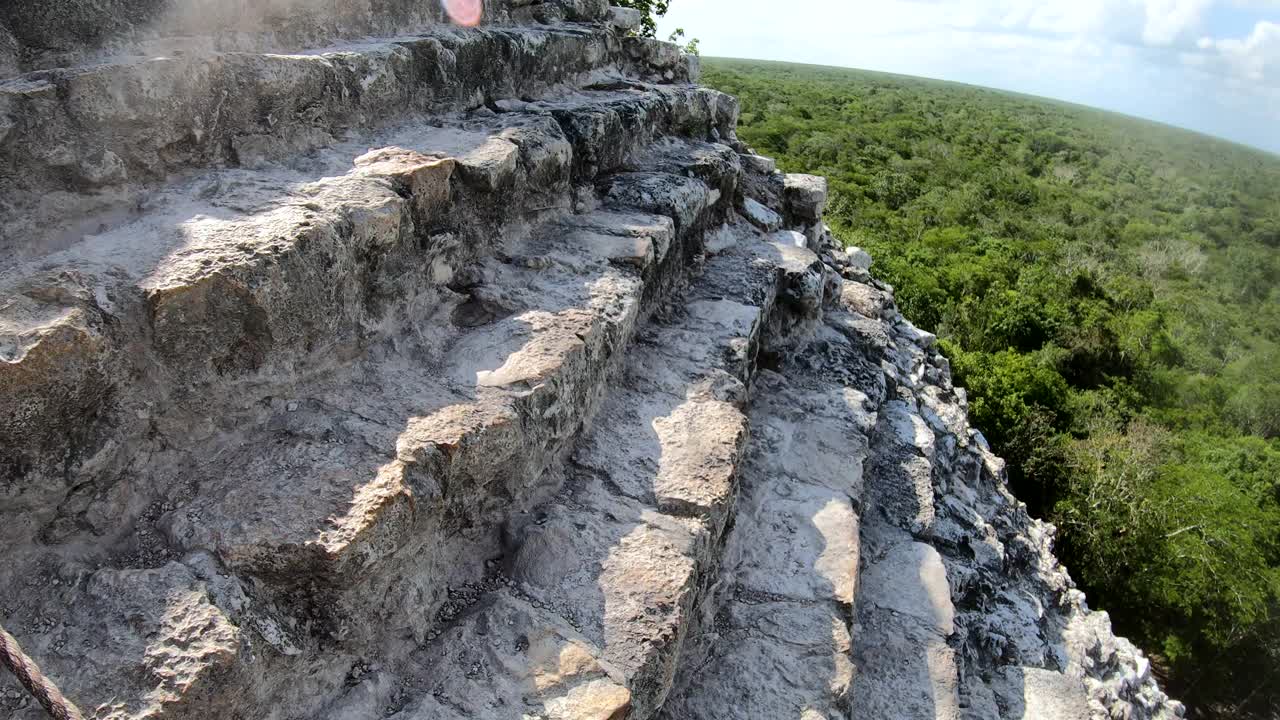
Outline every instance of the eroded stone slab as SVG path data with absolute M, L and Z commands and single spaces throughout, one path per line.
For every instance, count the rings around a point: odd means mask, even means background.
M 787 174 L 784 180 L 784 195 L 787 211 L 794 217 L 804 222 L 816 222 L 820 220 L 827 201 L 827 182 L 825 177 L 801 174 Z
M 953 632 L 955 611 L 951 601 L 950 588 L 940 554 L 931 546 L 916 542 L 902 542 L 892 546 L 883 557 L 870 560 L 863 574 L 863 589 L 861 597 L 863 608 L 902 614 L 919 622 L 921 626 L 944 638 Z
M 718 720 L 729 717 L 745 720 L 769 720 L 775 718 L 797 718 L 801 720 L 835 720 L 846 717 L 847 697 L 855 670 L 849 658 L 850 635 L 842 616 L 833 606 L 782 602 L 769 602 L 752 605 L 737 603 L 731 606 L 711 654 L 696 673 L 696 685 L 690 690 L 679 692 L 668 700 L 660 717 L 666 720 Z
M 539 717 L 548 720 L 616 720 L 625 717 L 631 706 L 631 695 L 617 669 L 601 658 L 601 648 L 554 614 L 502 590 L 470 610 L 462 621 L 442 635 L 430 654 L 424 654 L 422 672 L 434 690 L 392 717 L 398 720 L 438 720 L 470 718 L 508 718 Z

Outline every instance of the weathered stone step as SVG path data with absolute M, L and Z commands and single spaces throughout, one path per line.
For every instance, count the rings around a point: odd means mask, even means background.
M 408 353 L 378 353 L 337 376 L 222 419 L 211 433 L 168 457 L 162 452 L 149 457 L 153 473 L 196 459 L 181 479 L 195 496 L 137 532 L 163 532 L 179 555 L 200 560 L 233 589 L 199 612 L 221 628 L 207 660 L 186 662 L 180 684 L 156 688 L 129 680 L 136 667 L 124 663 L 102 671 L 122 692 L 167 693 L 165 717 L 197 717 L 251 710 L 254 697 L 272 697 L 285 717 L 320 701 L 342 683 L 339 661 L 305 674 L 287 658 L 318 653 L 386 653 L 407 638 L 424 639 L 449 587 L 485 576 L 485 561 L 501 554 L 498 529 L 504 517 L 554 491 L 542 471 L 560 456 L 592 412 L 618 354 L 627 344 L 642 310 L 644 285 L 674 267 L 665 263 L 668 254 L 684 255 L 672 219 L 665 217 L 603 210 L 544 227 L 482 270 L 486 283 L 456 303 L 451 321 L 460 323 L 442 365 L 422 366 Z M 175 582 L 139 598 L 135 612 L 159 622 L 171 614 L 170 598 L 194 581 L 185 567 L 172 564 Z M 56 678 L 82 651 L 91 634 L 74 631 L 69 644 L 44 649 L 46 667 Z M 66 688 L 85 702 L 105 702 L 105 682 Z M 128 619 L 107 608 L 101 621 L 129 640 Z M 45 611 L 80 622 L 74 613 L 48 606 Z M 120 655 L 144 661 L 125 644 Z
M 294 52 L 346 39 L 400 35 L 449 25 L 454 21 L 496 26 L 516 24 L 604 21 L 628 29 L 639 23 L 637 16 L 609 8 L 605 0 L 488 0 L 470 7 L 461 4 L 451 21 L 443 3 L 408 0 L 359 1 L 328 4 L 299 0 L 277 0 L 271 3 L 210 3 L 203 0 L 173 0 L 160 4 L 143 0 L 122 0 L 109 4 L 86 0 L 47 0 L 35 8 L 11 3 L 0 9 L 0 80 L 22 70 L 45 69 L 72 64 L 102 62 L 131 55 L 151 57 L 197 52 L 232 51 Z
M 214 469 L 193 505 L 174 514 L 170 532 L 185 549 L 210 548 L 233 570 L 287 585 L 318 582 L 340 588 L 356 585 L 371 566 L 399 550 L 410 538 L 427 539 L 415 523 L 439 521 L 446 513 L 459 526 L 494 524 L 532 491 L 527 486 L 588 419 L 617 353 L 627 345 L 642 311 L 643 285 L 654 281 L 668 251 L 679 242 L 668 217 L 599 211 L 540 229 L 532 240 L 484 267 L 485 282 L 449 314 L 456 326 L 439 363 L 417 366 L 411 357 L 375 355 L 334 379 L 306 389 L 292 413 L 249 427 L 245 437 L 284 436 L 237 449 L 231 461 Z M 457 560 L 442 551 L 442 562 Z M 442 536 L 427 544 L 448 542 Z
M 10 267 L 0 280 L 6 302 L 0 310 L 0 330 L 6 362 L 0 366 L 0 438 L 5 464 L 38 486 L 44 470 L 61 473 L 69 453 L 94 444 L 95 423 L 136 428 L 144 436 L 153 417 L 175 404 L 200 406 L 238 384 L 270 385 L 274 378 L 347 362 L 404 327 L 422 323 L 412 312 L 446 310 L 468 264 L 499 249 L 498 237 L 519 232 L 522 223 L 567 208 L 576 186 L 614 168 L 623 158 L 598 159 L 574 172 L 575 145 L 560 128 L 579 116 L 612 119 L 591 142 L 607 142 L 625 151 L 643 146 L 657 133 L 688 132 L 702 138 L 733 121 L 732 106 L 720 107 L 695 88 L 668 88 L 657 94 L 644 90 L 586 93 L 556 105 L 483 120 L 460 120 L 444 127 L 417 126 L 372 138 L 381 149 L 367 152 L 368 143 L 350 143 L 313 156 L 300 166 L 266 171 L 223 171 L 158 195 L 148 214 L 35 261 Z M 700 213 L 710 196 L 701 180 L 672 175 L 682 213 Z M 42 514 L 57 506 L 63 483 L 54 481 L 48 489 L 15 501 Z M 649 130 L 633 134 L 620 117 L 643 119 Z
M 0 186 L 6 197 L 0 209 L 0 250 L 10 252 L 31 242 L 29 236 L 60 216 L 99 214 L 105 206 L 147 203 L 147 189 L 175 173 L 206 166 L 254 167 L 343 141 L 356 132 L 380 128 L 418 116 L 500 106 L 503 102 L 542 97 L 557 87 L 575 87 L 605 78 L 653 78 L 661 82 L 690 80 L 690 69 L 673 46 L 626 40 L 603 27 L 583 25 L 466 30 L 442 28 L 417 36 L 371 41 L 297 54 L 221 53 L 142 58 L 88 67 L 42 71 L 0 83 Z
M 951 386 L 946 360 L 937 353 L 934 336 L 916 329 L 893 310 L 887 293 L 867 285 L 848 283 L 846 297 L 887 331 L 884 373 L 897 392 L 883 405 L 873 439 L 873 461 L 869 466 L 865 517 L 861 529 L 864 559 L 858 599 L 853 706 L 855 715 L 923 720 L 1025 717 L 1073 720 L 1134 714 L 1135 706 L 1158 717 L 1181 712 L 1181 706 L 1162 707 L 1168 699 L 1142 677 L 1131 675 L 1114 686 L 1108 676 L 1116 666 L 1094 659 L 1109 653 L 1115 658 L 1124 642 L 1106 639 L 1105 614 L 1086 619 L 1077 592 L 1051 555 L 1049 533 L 1009 494 L 1001 476 L 1001 464 L 966 420 L 964 392 Z
M 625 88 L 609 89 L 610 83 L 534 102 L 503 102 L 498 109 L 417 118 L 392 128 L 358 134 L 307 153 L 285 152 L 270 140 L 242 144 L 248 171 L 208 172 L 136 195 L 105 194 L 44 198 L 51 204 L 60 204 L 59 212 L 43 223 L 40 218 L 23 218 L 31 227 L 7 226 L 19 240 L 0 263 L 0 274 L 10 274 L 18 264 L 80 245 L 114 246 L 113 231 L 128 227 L 131 243 L 161 255 L 173 243 L 145 226 L 153 218 L 161 226 L 208 215 L 233 218 L 252 214 L 263 206 L 285 205 L 310 185 L 350 174 L 370 148 L 404 148 L 430 157 L 459 158 L 460 178 L 474 193 L 504 191 L 504 202 L 522 169 L 541 191 L 560 190 L 565 182 L 590 183 L 599 175 L 617 168 L 631 153 L 663 136 L 713 138 L 729 136 L 737 120 L 737 103 L 729 95 L 691 85 L 657 85 L 629 82 Z M 65 204 L 88 198 L 92 205 L 75 214 Z M 385 169 L 390 158 L 363 158 Z M 416 188 L 395 188 L 408 195 Z
M 929 373 L 932 336 L 905 325 L 891 328 L 884 339 L 884 374 L 893 389 L 880 408 L 879 420 L 872 434 L 872 461 L 868 463 L 864 513 L 860 531 L 863 554 L 855 617 L 859 630 L 854 639 L 853 656 L 858 669 L 852 691 L 852 708 L 869 717 L 898 717 L 916 720 L 958 720 L 966 715 L 960 694 L 960 657 L 950 641 L 956 630 L 952 588 L 942 557 L 929 541 L 936 521 L 934 502 L 935 463 L 940 441 L 930 424 L 942 422 L 915 401 L 912 390 L 922 384 Z M 896 314 L 882 292 L 868 285 L 848 282 L 844 294 L 853 317 L 862 312 L 880 322 Z
M 748 428 L 743 409 L 762 334 L 770 328 L 769 315 L 815 307 L 821 296 L 796 307 L 788 303 L 806 293 L 823 290 L 817 259 L 805 249 L 768 243 L 741 227 L 728 231 L 738 242 L 722 246 L 677 309 L 645 330 L 628 356 L 624 374 L 573 454 L 564 491 L 543 505 L 510 521 L 508 569 L 512 585 L 482 600 L 420 653 L 421 675 L 433 679 L 424 696 L 397 716 L 404 719 L 465 717 L 516 718 L 532 715 L 560 718 L 649 717 L 661 705 L 680 657 L 681 645 L 696 626 L 698 601 L 707 593 L 735 497 L 737 470 Z
M 688 646 L 673 692 L 659 716 L 673 720 L 709 720 L 728 717 L 750 720 L 795 717 L 811 720 L 846 717 L 853 677 L 851 616 L 858 581 L 859 527 L 868 441 L 885 390 L 876 355 L 863 336 L 849 332 L 838 311 L 808 338 L 787 350 L 784 364 L 758 378 L 750 412 L 752 433 L 741 475 L 738 508 L 715 595 L 703 607 L 709 629 Z
M 698 138 L 727 139 L 733 134 L 739 111 L 736 99 L 722 92 L 698 86 L 651 84 L 628 81 L 617 87 L 615 83 L 607 81 L 591 86 L 591 90 L 544 101 L 512 105 L 530 110 L 551 112 L 560 123 L 566 135 L 574 145 L 574 175 L 589 178 L 621 165 L 633 152 L 654 138 L 670 135 Z
M 524 720 L 531 717 L 546 720 L 616 720 L 631 717 L 632 695 L 623 672 L 601 657 L 599 644 L 552 610 L 505 586 L 486 594 L 436 640 L 413 667 L 417 677 L 398 689 L 393 675 L 386 671 L 357 686 L 328 712 L 330 717 L 359 718 L 386 711 L 388 699 L 409 696 L 407 707 L 389 716 L 395 720 Z M 391 710 L 405 703 L 392 701 Z
M 484 577 L 486 560 L 501 554 L 498 527 L 509 514 L 553 492 L 543 471 L 562 455 L 591 414 L 639 319 L 663 296 L 651 288 L 675 286 L 704 228 L 723 222 L 733 203 L 697 178 L 673 174 L 640 205 L 666 209 L 667 215 L 643 213 L 615 198 L 607 209 L 554 219 L 520 238 L 513 232 L 471 262 L 428 263 L 422 272 L 459 275 L 433 295 L 417 284 L 401 290 L 411 297 L 396 345 L 369 346 L 363 356 L 281 385 L 258 376 L 226 398 L 198 397 L 146 416 L 133 447 L 117 453 L 130 480 L 91 478 L 77 503 L 53 502 L 40 510 L 58 515 L 44 533 L 58 542 L 79 532 L 117 533 L 122 519 L 97 516 L 104 492 L 163 498 L 117 545 L 130 549 L 112 562 L 155 566 L 182 556 L 202 560 L 229 588 L 209 610 L 236 631 L 234 637 L 215 649 L 216 662 L 190 664 L 185 687 L 202 688 L 215 677 L 229 677 L 221 694 L 187 696 L 181 687 L 168 689 L 176 716 L 264 697 L 298 709 L 322 700 L 343 678 L 319 670 L 301 677 L 288 658 L 331 646 L 346 652 L 392 653 L 395 644 L 426 634 L 449 586 Z M 408 174 L 408 198 L 373 183 L 403 215 L 412 213 L 420 178 Z M 57 678 L 84 648 L 72 643 L 44 656 L 50 672 Z M 151 694 L 155 687 L 130 681 L 135 667 L 124 663 L 108 674 L 125 693 Z M 220 316 L 216 307 L 177 326 L 192 333 Z M 399 154 L 373 153 L 369 163 L 399 172 Z M 96 703 L 107 684 L 69 688 Z M 298 289 L 324 287 L 322 277 L 301 275 Z M 358 168 L 339 188 L 369 184 Z M 165 605 L 152 603 L 136 612 L 164 618 Z M 429 299 L 420 312 L 412 300 L 415 291 Z M 103 479 L 118 483 L 112 490 L 94 488 Z M 455 172 L 470 160 L 465 154 L 453 162 Z M 352 202 L 353 194 L 337 194 L 333 202 Z M 569 154 L 552 153 L 566 167 Z M 694 142 L 697 152 L 715 150 Z

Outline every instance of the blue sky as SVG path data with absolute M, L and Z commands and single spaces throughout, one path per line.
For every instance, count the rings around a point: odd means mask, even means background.
M 659 24 L 662 36 L 679 26 L 700 39 L 703 54 L 770 59 L 853 67 L 952 80 L 1051 97 L 1136 115 L 1205 132 L 1280 153 L 1280 0 L 877 0 L 869 3 L 846 0 L 673 0 L 670 14 Z

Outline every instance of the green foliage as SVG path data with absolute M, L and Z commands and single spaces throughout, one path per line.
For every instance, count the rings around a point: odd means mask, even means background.
M 656 19 L 665 15 L 669 8 L 670 0 L 611 0 L 611 4 L 617 6 L 636 9 L 642 11 L 642 22 L 639 34 L 646 37 L 656 37 Z
M 1274 692 L 1278 633 L 1276 598 L 1280 596 L 1280 506 L 1280 449 L 1257 438 L 1241 437 L 1230 440 L 1201 433 L 1177 434 L 1140 421 L 1123 431 L 1099 431 L 1076 444 L 1077 464 L 1054 511 L 1083 584 L 1107 589 L 1107 606 L 1147 643 L 1198 701 L 1205 716 L 1262 716 L 1276 701 L 1261 691 Z
M 700 41 L 697 37 L 685 41 L 686 34 L 683 28 L 678 28 L 669 35 L 668 41 L 679 45 L 682 51 L 687 54 L 696 56 L 700 55 Z
M 1059 552 L 1095 605 L 1111 611 L 1118 627 L 1143 645 L 1169 675 L 1170 689 L 1206 717 L 1270 717 L 1280 700 L 1280 158 L 1168 127 L 1062 103 L 967 86 L 850 70 L 747 61 L 707 60 L 705 80 L 742 99 L 740 137 L 790 170 L 826 174 L 833 188 L 828 216 L 840 237 L 873 253 L 876 274 L 894 285 L 904 314 L 939 335 L 959 383 L 969 389 L 971 417 L 1008 461 L 1013 488 L 1031 507 L 1061 527 Z

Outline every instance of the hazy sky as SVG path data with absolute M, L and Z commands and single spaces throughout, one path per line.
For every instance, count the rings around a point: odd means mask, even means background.
M 676 26 L 699 38 L 705 55 L 774 59 L 871 69 L 959 81 L 1052 97 L 1155 119 L 1280 152 L 1280 0 L 872 0 L 675 0 L 659 29 L 664 38 Z

